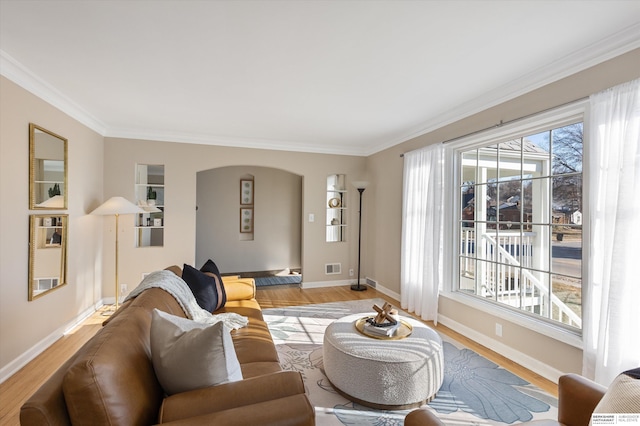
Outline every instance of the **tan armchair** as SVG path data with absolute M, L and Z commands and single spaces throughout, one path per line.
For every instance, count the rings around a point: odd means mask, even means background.
M 551 420 L 534 421 L 526 424 L 537 425 L 545 425 L 588 426 L 592 414 L 596 406 L 600 401 L 606 392 L 606 388 L 581 376 L 574 374 L 569 374 L 561 377 L 559 381 L 558 416 L 557 421 Z M 409 413 L 405 419 L 405 426 L 444 426 L 443 422 L 439 420 L 435 414 L 425 408 L 420 408 Z

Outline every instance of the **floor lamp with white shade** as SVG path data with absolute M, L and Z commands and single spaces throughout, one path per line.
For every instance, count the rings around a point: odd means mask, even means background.
M 358 249 L 358 266 L 357 283 L 351 286 L 351 290 L 358 291 L 363 291 L 367 290 L 366 286 L 361 286 L 360 283 L 361 244 L 362 222 L 362 196 L 364 191 L 369 183 L 366 181 L 355 181 L 351 183 L 359 192 L 360 197 L 359 206 L 359 226 Z
M 134 204 L 122 197 L 116 196 L 110 198 L 97 208 L 90 213 L 94 215 L 115 215 L 115 298 L 114 311 L 117 311 L 119 305 L 118 252 L 118 228 L 119 216 L 123 214 L 129 214 L 146 213 L 143 209 Z

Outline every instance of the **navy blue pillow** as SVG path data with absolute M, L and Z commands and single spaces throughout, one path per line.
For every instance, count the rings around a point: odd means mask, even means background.
M 622 374 L 625 374 L 635 379 L 640 379 L 640 367 L 630 370 L 626 371 Z
M 222 302 L 223 298 L 219 298 L 219 293 L 218 288 L 221 287 L 221 280 L 217 283 L 218 279 L 214 276 L 208 275 L 184 263 L 182 275 L 182 278 L 187 284 L 191 290 L 199 306 L 204 309 L 210 312 L 213 312 L 223 306 Z
M 200 269 L 200 271 L 210 276 L 214 276 L 216 279 L 216 289 L 215 289 L 218 294 L 218 299 L 220 303 L 218 309 L 222 307 L 226 304 L 226 293 L 222 279 L 221 275 L 217 266 L 210 258 Z
M 210 259 L 205 262 L 205 263 L 200 269 L 201 272 L 208 272 L 213 273 L 217 275 L 221 275 L 220 274 L 219 270 L 216 264 Z

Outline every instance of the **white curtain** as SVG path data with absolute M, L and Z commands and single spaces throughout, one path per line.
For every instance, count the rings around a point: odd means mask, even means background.
M 636 80 L 590 96 L 590 101 L 588 178 L 590 257 L 588 261 L 588 280 L 584 303 L 583 325 L 584 351 L 583 374 L 606 386 L 622 371 L 640 366 L 640 272 L 638 268 L 640 247 L 640 80 Z
M 438 295 L 443 279 L 444 183 L 444 151 L 442 143 L 404 154 L 402 239 L 401 254 L 401 307 L 419 316 L 423 319 L 437 321 Z

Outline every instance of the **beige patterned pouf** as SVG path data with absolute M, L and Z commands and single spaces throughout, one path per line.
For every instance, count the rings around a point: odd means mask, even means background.
M 420 406 L 432 399 L 443 383 L 443 357 L 442 340 L 436 332 L 421 322 L 407 317 L 401 319 L 412 326 L 411 335 L 403 339 L 395 340 L 386 340 L 369 337 L 358 331 L 354 323 L 368 314 L 355 314 L 337 320 L 328 326 L 324 334 L 323 361 L 326 376 L 338 392 L 352 401 L 371 407 L 381 409 L 402 409 Z

